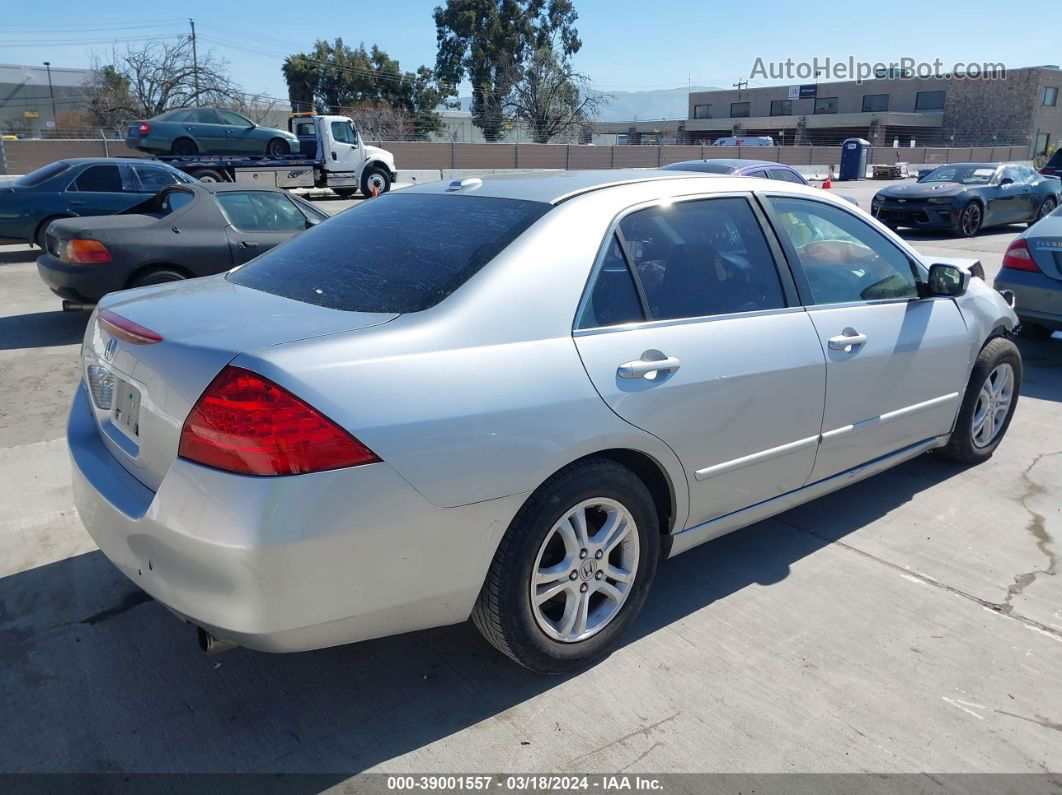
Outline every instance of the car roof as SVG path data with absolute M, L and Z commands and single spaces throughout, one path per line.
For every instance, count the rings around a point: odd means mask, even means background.
M 591 191 L 610 187 L 650 181 L 716 178 L 734 178 L 730 175 L 655 169 L 614 169 L 557 171 L 487 175 L 459 180 L 433 182 L 402 189 L 401 193 L 451 193 L 462 195 L 514 199 L 556 204 L 574 196 Z M 464 187 L 455 190 L 451 186 L 461 182 L 479 179 L 479 185 L 471 182 Z
M 717 158 L 708 158 L 706 159 L 695 159 L 669 164 L 670 167 L 678 167 L 690 164 L 711 163 L 736 168 L 740 168 L 756 166 L 782 166 L 789 168 L 786 164 L 782 164 L 777 162 L 753 159 Z
M 57 161 L 72 166 L 88 164 L 136 164 L 160 166 L 167 168 L 173 167 L 159 161 L 145 158 L 139 158 L 119 157 L 115 158 L 109 157 L 86 157 L 84 158 L 67 158 Z
M 1007 163 L 999 161 L 997 162 L 961 162 L 941 164 L 937 164 L 935 168 L 950 166 L 972 167 L 979 168 L 992 168 L 994 169 L 1002 165 L 1020 165 L 1017 163 Z

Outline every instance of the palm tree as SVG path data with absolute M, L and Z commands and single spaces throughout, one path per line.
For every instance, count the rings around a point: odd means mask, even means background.
M 287 83 L 289 99 L 293 112 L 310 111 L 314 110 L 314 102 L 318 78 L 318 67 L 306 54 L 296 54 L 286 58 L 282 67 L 282 72 Z

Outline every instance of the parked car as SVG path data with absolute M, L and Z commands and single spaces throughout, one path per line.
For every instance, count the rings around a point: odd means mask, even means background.
M 0 240 L 34 243 L 43 249 L 45 229 L 54 219 L 114 214 L 145 200 L 167 185 L 197 183 L 195 179 L 165 164 L 131 159 L 85 158 L 55 161 L 10 183 L 0 184 Z
M 107 295 L 87 324 L 83 368 L 68 427 L 77 510 L 100 548 L 130 579 L 193 625 L 206 650 L 239 644 L 266 651 L 305 650 L 471 619 L 496 648 L 536 672 L 565 672 L 604 657 L 636 618 L 660 560 L 934 449 L 970 465 L 990 458 L 1006 431 L 1021 385 L 1022 359 L 1007 335 L 1018 321 L 1005 299 L 960 264 L 927 260 L 872 219 L 826 192 L 795 184 L 667 171 L 610 170 L 498 176 L 419 185 L 357 205 L 225 275 Z
M 790 166 L 776 162 L 747 159 L 706 159 L 683 161 L 663 166 L 664 170 L 695 171 L 706 173 L 740 175 L 779 180 L 796 184 L 808 185 L 810 184 L 800 172 Z M 856 198 L 843 194 L 836 195 L 854 205 L 859 206 Z
M 717 139 L 711 144 L 714 146 L 734 146 L 757 147 L 772 147 L 776 145 L 774 139 L 769 136 L 726 136 Z
M 1058 176 L 1062 177 L 1062 147 L 1055 150 L 1044 166 L 1040 168 L 1039 173 L 1046 176 Z
M 246 184 L 170 185 L 151 198 L 117 215 L 54 221 L 47 229 L 45 252 L 36 260 L 40 277 L 57 296 L 76 303 L 92 304 L 111 291 L 219 273 L 241 264 L 329 217 L 311 204 L 278 189 L 258 188 Z
M 999 290 L 1009 290 L 1015 295 L 1015 310 L 1020 320 L 1023 333 L 1028 336 L 1043 339 L 1050 337 L 1054 331 L 1062 331 L 1062 209 L 1057 209 L 1027 229 L 1011 243 L 1005 253 L 1001 269 L 995 278 L 994 285 Z
M 941 166 L 922 176 L 915 182 L 891 186 L 878 191 L 872 202 L 872 214 L 891 228 L 908 227 L 923 229 L 953 230 L 957 235 L 968 237 L 976 235 L 982 228 L 1013 223 L 1033 223 L 1058 207 L 1062 188 L 1062 181 L 1038 174 L 1028 167 L 1020 164 L 986 163 L 958 163 Z
M 193 156 L 199 154 L 262 154 L 277 157 L 299 152 L 299 139 L 289 131 L 261 126 L 237 112 L 219 108 L 185 108 L 168 111 L 148 120 L 129 122 L 126 139 L 127 146 L 149 153 Z
M 775 162 L 750 159 L 704 159 L 683 161 L 663 166 L 664 170 L 695 171 L 707 173 L 739 175 L 773 179 L 804 185 L 810 184 L 801 174 L 790 166 Z

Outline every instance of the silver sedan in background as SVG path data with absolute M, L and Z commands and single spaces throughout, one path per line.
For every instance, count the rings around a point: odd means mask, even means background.
M 111 294 L 100 303 L 85 332 L 82 382 L 71 411 L 68 434 L 79 514 L 104 553 L 136 584 L 195 626 L 207 650 L 238 644 L 265 651 L 298 651 L 472 619 L 494 647 L 533 670 L 558 674 L 598 660 L 617 644 L 645 599 L 660 560 L 934 449 L 969 465 L 991 457 L 1014 413 L 1023 373 L 1019 353 L 1008 337 L 1018 320 L 1004 300 L 961 262 L 929 262 L 866 214 L 821 190 L 762 179 L 655 171 L 576 171 L 426 184 L 364 202 L 225 275 Z

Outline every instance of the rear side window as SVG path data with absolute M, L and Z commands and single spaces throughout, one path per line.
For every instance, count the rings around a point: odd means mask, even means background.
M 320 306 L 348 311 L 405 313 L 429 309 L 455 291 L 552 207 L 544 203 L 487 197 L 408 193 L 401 191 L 376 198 L 345 211 L 231 273 L 228 278 L 235 283 Z
M 789 182 L 802 185 L 807 183 L 793 172 L 786 169 L 771 169 L 770 174 L 771 178 L 777 180 Z
M 761 228 L 746 199 L 729 197 L 684 202 L 637 211 L 625 217 L 619 226 L 633 260 L 653 320 L 697 317 L 781 308 L 787 306 L 776 265 Z
M 197 109 L 192 114 L 192 121 L 196 123 L 219 124 L 220 122 L 214 110 L 210 109 Z
M 168 185 L 177 184 L 179 180 L 176 172 L 166 169 L 157 167 L 137 165 L 133 167 L 140 181 L 141 185 L 144 191 L 160 190 Z
M 60 161 L 47 165 L 35 170 L 16 180 L 14 184 L 21 187 L 32 187 L 40 184 L 62 173 L 70 168 L 70 164 Z
M 610 326 L 645 320 L 641 303 L 630 271 L 617 237 L 613 235 L 610 244 L 576 325 L 581 329 Z
M 306 217 L 284 194 L 261 191 L 239 192 L 219 192 L 214 196 L 232 226 L 241 231 L 272 231 L 285 232 L 300 231 L 306 228 Z

